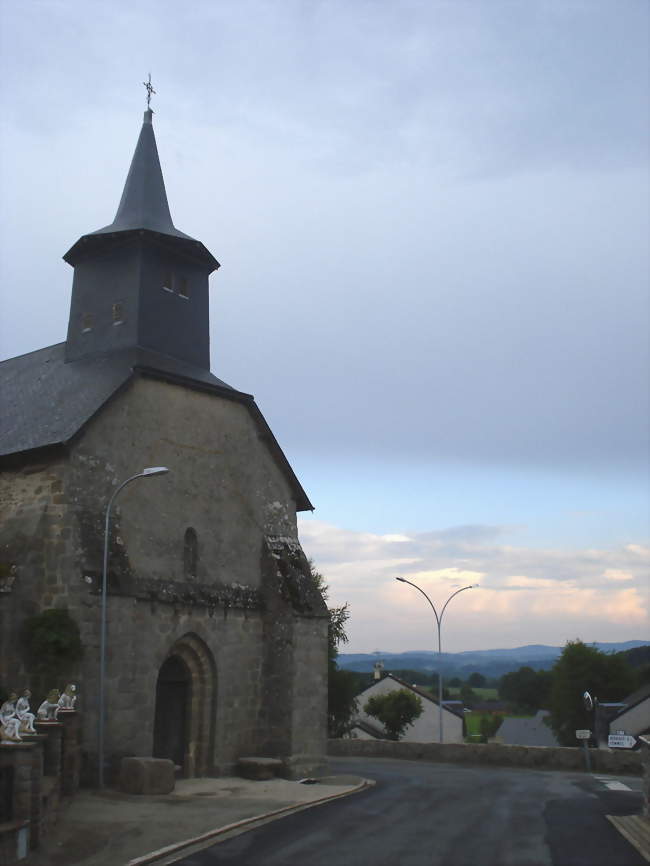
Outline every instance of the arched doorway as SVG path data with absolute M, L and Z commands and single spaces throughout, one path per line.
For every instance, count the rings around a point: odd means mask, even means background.
M 179 656 L 173 655 L 166 659 L 160 669 L 156 687 L 156 694 L 153 757 L 170 759 L 184 771 L 185 767 L 187 747 L 187 729 L 190 688 L 190 673 Z
M 170 759 L 183 768 L 184 775 L 188 777 L 208 775 L 213 766 L 215 712 L 217 683 L 215 666 L 212 654 L 203 640 L 194 634 L 188 633 L 174 643 L 160 668 L 156 690 L 153 755 Z

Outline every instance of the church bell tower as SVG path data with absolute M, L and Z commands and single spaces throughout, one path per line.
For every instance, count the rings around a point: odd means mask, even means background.
M 110 225 L 81 237 L 62 258 L 74 268 L 72 296 L 65 354 L 66 362 L 132 349 L 142 349 L 161 354 L 206 370 L 210 369 L 208 278 L 220 264 L 202 243 L 176 229 L 172 221 L 156 144 L 149 101 L 151 90 L 149 86 L 148 106 L 115 218 Z

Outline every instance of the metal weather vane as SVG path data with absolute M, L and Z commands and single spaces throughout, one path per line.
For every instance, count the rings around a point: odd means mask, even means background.
M 150 110 L 150 106 L 151 96 L 156 93 L 151 83 L 151 74 L 149 73 L 148 77 L 148 81 L 143 83 L 147 91 L 147 109 Z

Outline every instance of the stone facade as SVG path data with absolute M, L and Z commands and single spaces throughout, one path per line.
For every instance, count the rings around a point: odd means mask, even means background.
M 307 565 L 297 540 L 296 509 L 290 485 L 260 437 L 247 409 L 239 403 L 148 377 L 139 377 L 117 395 L 88 425 L 66 453 L 47 464 L 26 461 L 6 469 L 0 480 L 3 523 L 0 535 L 2 558 L 14 578 L 0 595 L 1 639 L 0 682 L 21 685 L 31 676 L 20 650 L 20 629 L 25 617 L 50 607 L 65 607 L 79 625 L 85 652 L 83 660 L 63 677 L 79 681 L 83 709 L 85 749 L 92 755 L 97 727 L 99 628 L 104 509 L 118 482 L 149 465 L 169 466 L 169 475 L 138 480 L 123 491 L 116 502 L 110 536 L 107 678 L 107 748 L 115 761 L 125 755 L 152 755 L 157 676 L 165 659 L 176 654 L 188 669 L 189 688 L 184 772 L 192 776 L 230 769 L 241 754 L 280 756 L 290 764 L 314 766 L 325 753 L 327 613 L 319 594 L 310 585 Z M 190 565 L 185 551 L 187 530 L 192 530 L 196 552 Z

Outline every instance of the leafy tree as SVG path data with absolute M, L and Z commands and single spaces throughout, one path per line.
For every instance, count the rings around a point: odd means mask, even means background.
M 459 677 L 455 676 L 448 681 L 448 685 L 452 687 L 459 687 L 462 685 L 462 681 Z
M 364 706 L 364 710 L 367 714 L 376 718 L 383 724 L 390 739 L 399 740 L 408 726 L 423 713 L 422 700 L 416 695 L 405 689 L 401 689 L 384 694 L 371 697 Z
M 479 725 L 480 734 L 487 743 L 487 739 L 495 735 L 503 720 L 503 716 L 498 714 L 482 714 Z
M 468 678 L 467 682 L 469 686 L 479 688 L 485 687 L 486 683 L 486 677 L 478 672 L 473 672 Z
M 584 708 L 582 696 L 585 690 L 602 701 L 618 701 L 631 692 L 635 685 L 633 671 L 620 655 L 608 655 L 591 646 L 585 645 L 581 640 L 569 641 L 552 669 L 552 682 L 550 696 L 551 726 L 561 745 L 576 745 L 575 729 L 593 729 L 593 714 Z
M 358 675 L 353 672 L 341 669 L 337 665 L 338 645 L 349 642 L 345 627 L 350 615 L 348 603 L 346 603 L 337 607 L 328 607 L 329 616 L 328 633 L 328 732 L 331 737 L 340 737 L 348 729 L 352 715 L 357 709 L 356 696 L 359 690 Z M 311 559 L 309 563 L 312 579 L 326 602 L 328 597 L 328 587 L 322 574 L 316 570 Z
M 622 656 L 632 667 L 636 668 L 650 665 L 650 645 L 644 645 L 627 650 L 615 654 Z
M 634 669 L 635 689 L 650 684 L 650 645 L 645 645 L 615 654 L 623 659 Z
M 502 676 L 499 685 L 499 694 L 502 699 L 511 703 L 519 710 L 526 713 L 535 713 L 538 709 L 547 707 L 550 697 L 551 673 L 543 670 L 536 671 L 527 665 Z
M 25 620 L 22 631 L 22 635 L 26 650 L 30 655 L 30 661 L 36 666 L 48 668 L 58 665 L 63 666 L 80 659 L 83 653 L 79 628 L 66 609 L 48 609 Z
M 83 648 L 78 625 L 67 609 L 47 609 L 36 615 L 29 617 L 23 622 L 21 635 L 24 652 L 30 674 L 30 687 L 34 694 L 44 693 L 59 681 L 76 674 L 79 662 L 83 655 Z
M 464 682 L 460 689 L 460 697 L 466 707 L 471 708 L 476 700 L 477 696 L 471 687 L 471 686 Z

